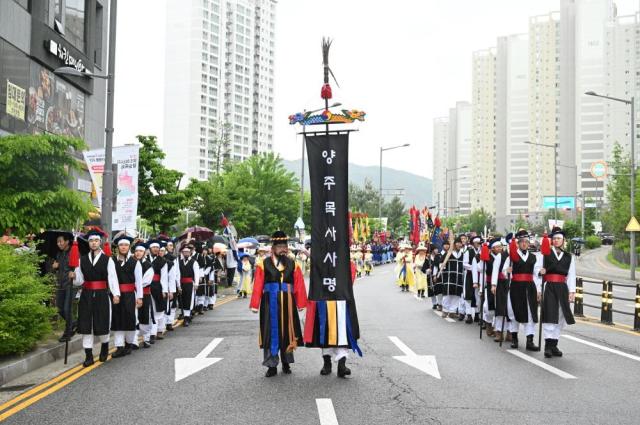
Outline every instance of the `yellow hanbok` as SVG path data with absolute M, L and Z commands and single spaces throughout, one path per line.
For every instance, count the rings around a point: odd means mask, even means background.
M 396 267 L 397 285 L 403 288 L 403 291 L 415 285 L 415 278 L 413 268 L 413 258 L 412 253 L 408 252 L 409 253 L 399 253 L 396 259 L 397 263 L 398 263 Z
M 419 291 L 425 290 L 427 286 L 427 275 L 422 272 L 422 268 L 426 259 L 426 255 L 417 255 L 415 261 L 415 270 L 416 290 Z

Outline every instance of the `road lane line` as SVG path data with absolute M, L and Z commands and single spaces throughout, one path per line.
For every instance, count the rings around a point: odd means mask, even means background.
M 448 317 L 444 319 L 448 322 L 454 323 L 457 321 L 451 318 Z
M 588 341 L 569 335 L 560 335 L 564 338 L 577 342 L 596 348 L 615 354 L 640 362 L 640 357 L 611 348 L 604 346 Z
M 331 399 L 325 399 L 316 399 L 316 403 L 319 417 L 321 425 L 339 425 L 337 419 L 333 405 Z
M 0 414 L 0 421 L 10 417 L 45 397 L 56 392 L 77 379 L 103 364 L 103 362 L 96 361 L 94 364 L 84 369 L 80 364 L 65 372 L 25 392 L 6 402 L 0 406 L 0 412 L 11 406 L 15 406 L 10 409 Z M 213 308 L 232 302 L 238 299 L 235 297 L 230 297 L 219 302 Z M 183 323 L 183 319 L 175 322 L 174 328 L 180 327 Z M 109 355 L 116 351 L 114 347 L 109 351 Z M 107 361 L 111 360 L 111 356 L 109 356 Z M 16 405 L 20 400 L 22 402 Z
M 517 350 L 509 349 L 507 352 L 531 363 L 556 375 L 564 379 L 577 379 L 576 377 L 568 373 L 549 365 L 549 364 L 543 362 L 525 354 Z

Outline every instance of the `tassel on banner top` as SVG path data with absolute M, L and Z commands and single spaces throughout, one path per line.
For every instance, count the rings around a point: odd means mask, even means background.
M 517 253 L 518 248 L 515 236 L 513 236 L 509 244 L 509 255 L 512 262 L 516 262 L 519 261 L 519 257 L 518 252 Z
M 484 262 L 486 262 L 490 260 L 490 254 L 489 247 L 487 242 L 483 243 L 481 248 L 480 259 Z
M 551 252 L 550 240 L 546 232 L 545 231 L 541 244 L 540 251 L 542 255 L 549 255 Z
M 78 267 L 79 267 L 79 259 L 80 261 L 79 249 L 77 239 L 77 237 L 75 237 L 73 242 L 72 245 L 69 256 L 69 267 L 74 269 Z

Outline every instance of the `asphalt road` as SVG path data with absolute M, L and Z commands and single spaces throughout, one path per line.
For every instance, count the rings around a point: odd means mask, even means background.
M 319 350 L 298 349 L 292 374 L 266 379 L 257 342 L 257 316 L 249 312 L 247 300 L 232 301 L 196 319 L 190 328 L 178 329 L 148 350 L 141 350 L 128 357 L 109 361 L 6 419 L 6 424 L 120 424 L 143 423 L 192 424 L 425 424 L 604 423 L 637 424 L 640 411 L 636 393 L 640 380 L 640 337 L 632 333 L 589 324 L 574 324 L 558 344 L 566 356 L 547 360 L 539 353 L 529 353 L 520 348 L 517 355 L 485 337 L 479 341 L 478 326 L 444 320 L 432 311 L 430 301 L 418 301 L 410 294 L 400 292 L 393 282 L 393 266 L 376 268 L 373 276 L 358 280 L 355 289 L 362 334 L 360 342 L 365 357 L 350 357 L 353 376 L 345 381 L 335 376 L 319 376 L 322 361 Z M 208 356 L 223 359 L 175 383 L 174 374 L 175 358 L 193 358 L 215 339 L 223 338 Z M 388 337 L 395 337 L 415 354 L 435 356 L 440 380 L 392 357 L 403 356 L 403 350 Z

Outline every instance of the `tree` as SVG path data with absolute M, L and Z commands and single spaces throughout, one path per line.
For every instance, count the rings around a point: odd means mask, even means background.
M 285 170 L 281 158 L 269 152 L 269 154 L 255 155 L 240 163 L 226 163 L 221 174 L 211 175 L 209 180 L 204 182 L 192 181 L 190 190 L 197 195 L 193 206 L 207 226 L 217 227 L 221 212 L 232 222 L 239 233 L 245 235 L 267 234 L 278 229 L 291 231 L 298 215 L 299 197 L 299 184 L 294 174 Z
M 170 227 L 176 223 L 180 210 L 187 206 L 192 196 L 190 189 L 180 190 L 180 184 L 184 173 L 174 170 L 168 169 L 161 163 L 166 154 L 159 148 L 156 136 L 137 136 L 138 141 L 141 145 L 140 152 L 138 184 L 139 188 L 138 211 L 140 216 L 147 220 L 156 232 L 168 231 Z
M 468 231 L 474 232 L 481 235 L 484 231 L 485 225 L 488 230 L 495 230 L 495 221 L 492 215 L 490 214 L 482 208 L 481 209 L 475 210 L 468 216 Z
M 399 197 L 395 196 L 390 202 L 384 204 L 382 210 L 382 215 L 388 218 L 387 229 L 395 236 L 407 235 L 408 229 L 408 220 L 409 218 L 407 209 Z
M 29 233 L 39 233 L 41 229 L 61 228 L 71 229 L 88 218 L 89 211 L 93 208 L 88 197 L 68 187 L 67 182 L 72 172 L 80 169 L 80 163 L 74 154 L 86 147 L 82 140 L 52 135 L 12 135 L 0 138 L 0 229 L 10 229 L 17 235 L 22 236 Z
M 363 186 L 361 187 L 353 183 L 349 183 L 349 207 L 351 211 L 365 213 L 372 217 L 378 217 L 380 196 L 378 189 L 374 188 L 373 184 L 370 179 L 365 179 Z
M 607 187 L 607 195 L 609 202 L 609 208 L 602 216 L 605 229 L 613 233 L 617 239 L 622 240 L 628 239 L 628 235 L 625 229 L 630 217 L 630 163 L 629 156 L 618 143 L 613 148 L 613 160 L 608 163 L 613 171 L 610 176 Z M 640 200 L 636 195 L 635 206 L 637 212 L 640 205 Z M 638 184 L 638 180 L 636 177 L 636 188 Z

